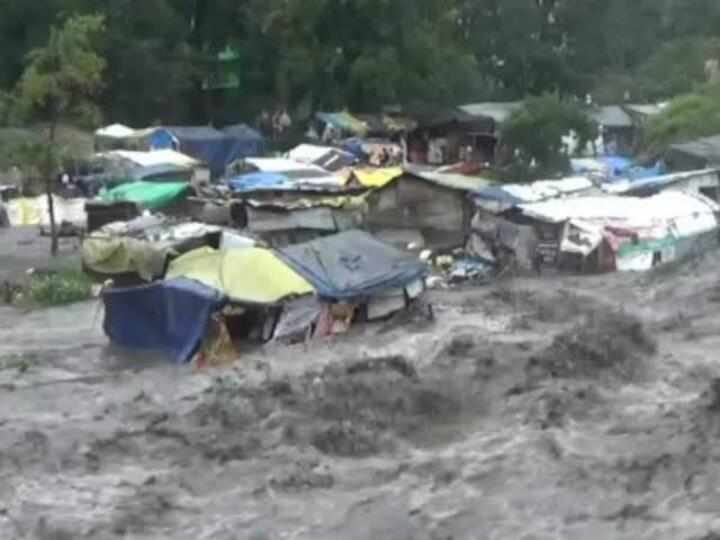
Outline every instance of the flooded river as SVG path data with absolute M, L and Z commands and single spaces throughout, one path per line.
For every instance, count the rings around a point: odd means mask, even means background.
M 390 328 L 372 327 L 327 343 L 244 352 L 231 369 L 198 373 L 151 357 L 127 357 L 106 344 L 97 302 L 27 314 L 0 307 L 0 538 L 7 539 L 336 539 L 597 539 L 720 540 L 720 367 L 718 363 L 720 288 L 717 254 L 662 274 L 506 281 L 490 287 L 435 294 L 436 323 L 411 323 Z

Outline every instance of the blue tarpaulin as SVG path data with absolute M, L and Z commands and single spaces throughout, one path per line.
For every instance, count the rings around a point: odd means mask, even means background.
M 279 173 L 269 172 L 259 172 L 255 173 L 250 173 L 238 176 L 230 180 L 229 184 L 232 190 L 237 193 L 276 189 L 281 190 L 288 189 L 292 189 L 296 187 L 296 182 L 284 175 Z
M 352 230 L 302 244 L 285 247 L 278 252 L 282 258 L 314 287 L 320 297 L 329 300 L 353 300 L 366 298 L 382 291 L 410 284 L 424 276 L 428 266 L 413 255 L 388 245 L 359 230 Z
M 585 160 L 581 159 L 577 160 L 571 160 L 574 174 L 586 174 L 596 172 L 601 169 L 605 169 L 607 176 L 607 181 L 613 182 L 618 181 L 640 179 L 648 178 L 660 175 L 664 173 L 664 168 L 662 164 L 646 167 L 634 164 L 632 160 L 619 156 L 602 156 Z M 589 162 L 595 162 L 598 166 L 590 167 L 586 164 Z
M 164 351 L 175 363 L 184 363 L 190 361 L 199 348 L 211 315 L 222 307 L 224 300 L 219 292 L 195 281 L 180 278 L 135 288 L 117 289 L 107 290 L 103 295 L 105 310 L 104 330 L 113 344 L 130 349 L 143 349 Z
M 150 136 L 150 145 L 152 149 L 161 149 L 172 148 L 204 162 L 216 173 L 222 174 L 227 166 L 239 159 L 258 155 L 262 149 L 262 141 L 258 141 L 258 134 L 249 129 L 238 130 L 236 126 L 229 128 L 227 132 L 222 132 L 210 127 L 168 127 L 159 129 Z

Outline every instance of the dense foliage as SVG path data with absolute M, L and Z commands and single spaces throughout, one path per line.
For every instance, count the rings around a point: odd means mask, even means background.
M 693 93 L 681 96 L 671 102 L 667 110 L 661 115 L 650 122 L 644 129 L 643 149 L 649 156 L 661 153 L 668 144 L 685 141 L 701 137 L 720 134 L 720 82 L 699 88 Z
M 576 145 L 582 148 L 598 136 L 598 126 L 594 121 L 590 120 L 584 109 L 578 104 L 567 101 L 562 101 L 552 94 L 529 99 L 524 107 L 514 112 L 502 126 L 502 139 L 505 150 L 512 153 L 513 159 L 508 160 L 514 170 L 509 172 L 513 180 L 541 177 L 568 170 L 568 153 L 563 147 L 563 137 L 572 133 L 576 139 Z
M 602 101 L 666 99 L 704 82 L 704 66 L 709 56 L 720 56 L 716 40 L 720 35 L 720 3 L 716 0 L 128 0 L 7 0 L 0 2 L 0 92 L 16 87 L 29 52 L 46 43 L 51 27 L 74 13 L 99 13 L 107 22 L 101 45 L 107 67 L 101 104 L 105 118 L 142 126 L 154 121 L 177 122 L 233 121 L 250 116 L 265 107 L 287 106 L 298 112 L 347 106 L 357 110 L 372 110 L 381 105 L 425 101 L 453 103 L 491 99 L 513 99 L 550 92 L 581 97 L 590 94 Z M 229 45 L 239 50 L 240 89 L 204 91 L 202 81 L 217 54 Z M 0 122 L 5 114 L 0 94 Z

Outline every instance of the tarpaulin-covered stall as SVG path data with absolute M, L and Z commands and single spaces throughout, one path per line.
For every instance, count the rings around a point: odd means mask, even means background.
M 682 258 L 690 251 L 696 249 L 705 249 L 710 245 L 716 245 L 718 240 L 718 214 L 720 207 L 705 196 L 675 191 L 666 191 L 648 198 L 620 197 L 582 197 L 574 199 L 549 201 L 520 206 L 524 215 L 540 222 L 563 225 L 565 230 L 559 247 L 561 253 L 573 253 L 585 259 L 600 248 L 610 251 L 614 260 L 608 265 L 604 264 L 602 269 L 633 270 L 647 270 L 657 265 Z M 601 253 L 599 259 L 606 260 L 608 255 Z
M 411 254 L 390 246 L 359 230 L 352 230 L 303 244 L 282 248 L 279 253 L 284 260 L 311 283 L 321 298 L 333 300 L 354 300 L 366 298 L 386 290 L 403 286 L 421 279 L 427 271 L 426 265 Z
M 214 173 L 219 175 L 224 173 L 227 166 L 238 159 L 258 154 L 257 138 L 253 135 L 249 138 L 245 132 L 238 134 L 231 131 L 224 133 L 211 127 L 165 127 L 154 132 L 150 137 L 151 149 L 175 149 L 202 161 L 207 164 Z
M 228 125 L 221 130 L 223 134 L 234 139 L 237 143 L 239 149 L 244 156 L 258 156 L 263 155 L 265 147 L 265 140 L 262 134 L 245 124 Z
M 312 285 L 271 251 L 263 248 L 233 249 L 220 251 L 205 247 L 188 253 L 171 262 L 167 274 L 167 278 L 182 277 L 198 281 L 221 292 L 234 302 L 259 305 L 272 305 L 277 304 L 288 298 L 313 293 Z
M 185 197 L 191 192 L 191 188 L 189 184 L 184 182 L 174 183 L 159 183 L 139 181 L 121 185 L 101 193 L 99 199 L 101 202 L 112 203 L 123 201 L 129 201 L 137 203 L 141 207 L 150 210 L 156 210 L 167 206 Z
M 361 227 L 363 222 L 363 215 L 362 208 L 350 208 L 334 207 L 320 204 L 312 207 L 286 208 L 275 205 L 257 205 L 250 203 L 246 205 L 248 220 L 247 230 L 259 237 L 272 246 L 276 247 L 303 242 L 342 231 Z
M 85 270 L 103 279 L 110 278 L 134 282 L 151 280 L 163 277 L 168 261 L 172 258 L 202 246 L 218 247 L 232 241 L 236 246 L 238 241 L 253 245 L 252 241 L 233 232 L 201 223 L 185 223 L 174 225 L 163 219 L 156 216 L 143 216 L 126 223 L 118 222 L 106 225 L 85 239 L 82 246 L 82 260 Z
M 366 220 L 368 227 L 374 234 L 399 246 L 405 247 L 411 243 L 421 243 L 419 247 L 436 248 L 456 248 L 464 245 L 469 233 L 472 210 L 468 192 L 481 186 L 487 186 L 489 182 L 481 178 L 409 168 L 404 173 L 396 177 L 392 168 L 387 175 L 383 173 L 367 176 L 361 172 L 354 177 L 361 183 L 387 182 L 370 193 L 368 197 L 368 211 Z
M 221 293 L 196 281 L 180 278 L 134 288 L 106 290 L 103 295 L 105 310 L 104 330 L 113 344 L 126 348 L 162 351 L 179 364 L 190 361 L 199 348 L 212 314 L 222 308 L 224 301 Z

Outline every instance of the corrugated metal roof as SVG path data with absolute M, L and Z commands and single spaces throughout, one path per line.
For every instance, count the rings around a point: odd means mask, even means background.
M 411 175 L 439 186 L 450 189 L 467 192 L 491 185 L 493 182 L 485 178 L 464 175 L 455 173 L 438 172 L 435 170 L 429 170 L 422 168 L 406 166 L 404 172 Z
M 657 115 L 663 112 L 663 108 L 659 105 L 655 104 L 628 104 L 623 107 L 629 112 L 644 116 L 652 116 Z
M 501 123 L 507 119 L 513 112 L 521 108 L 525 103 L 521 101 L 515 102 L 484 102 L 464 105 L 459 108 L 471 116 L 486 116 L 491 118 L 496 122 Z
M 600 106 L 592 112 L 592 117 L 599 123 L 607 127 L 629 128 L 634 126 L 632 119 L 621 106 L 617 105 Z

